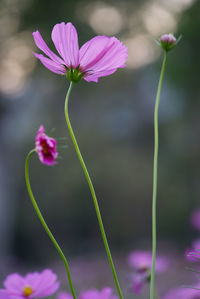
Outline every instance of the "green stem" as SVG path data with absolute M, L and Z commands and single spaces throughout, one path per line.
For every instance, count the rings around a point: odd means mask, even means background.
M 165 50 L 164 55 L 164 57 L 162 66 L 160 76 L 157 92 L 155 105 L 154 116 L 154 154 L 153 175 L 153 189 L 152 210 L 152 263 L 151 274 L 150 295 L 150 299 L 155 299 L 155 286 L 154 288 L 155 280 L 155 273 L 156 251 L 156 212 L 157 190 L 157 183 L 158 161 L 158 115 L 159 103 L 161 91 L 163 80 L 166 64 L 167 57 L 167 53 Z
M 92 196 L 97 216 L 101 233 L 105 248 L 108 258 L 112 272 L 113 276 L 116 286 L 120 299 L 123 299 L 123 297 L 121 289 L 118 280 L 115 268 L 111 254 L 108 243 L 102 220 L 98 203 L 97 199 L 93 185 L 81 153 L 77 142 L 70 122 L 68 111 L 68 107 L 69 97 L 72 89 L 73 83 L 71 82 L 66 96 L 65 103 L 65 115 L 68 128 L 79 160 L 83 170 L 90 189 Z
M 50 230 L 47 225 L 42 215 L 34 197 L 31 187 L 30 183 L 29 174 L 29 162 L 31 155 L 35 152 L 35 148 L 34 150 L 30 151 L 28 155 L 27 156 L 25 166 L 25 176 L 27 188 L 28 192 L 34 208 L 41 223 L 49 237 L 53 243 L 58 252 L 62 259 L 64 263 L 66 269 L 67 275 L 69 282 L 71 292 L 74 299 L 76 299 L 76 297 L 74 289 L 72 282 L 71 276 L 68 263 L 64 254 L 61 249 Z

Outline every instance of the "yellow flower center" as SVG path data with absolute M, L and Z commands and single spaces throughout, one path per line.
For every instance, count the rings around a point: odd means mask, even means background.
M 33 289 L 29 286 L 25 286 L 27 287 L 24 287 L 23 291 L 23 295 L 26 297 L 30 296 L 33 292 Z

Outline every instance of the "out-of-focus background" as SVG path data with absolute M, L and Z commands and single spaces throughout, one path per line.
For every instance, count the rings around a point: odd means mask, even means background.
M 200 1 L 190 0 L 166 0 L 132 1 L 113 0 L 106 1 L 62 0 L 58 1 L 36 0 L 2 0 L 0 4 L 0 137 L 0 275 L 2 281 L 9 272 L 28 271 L 50 267 L 64 276 L 60 279 L 65 280 L 63 265 L 35 215 L 26 190 L 24 176 L 24 162 L 27 154 L 34 146 L 34 139 L 39 126 L 43 124 L 49 134 L 58 139 L 60 159 L 55 167 L 44 167 L 35 156 L 31 161 L 30 170 L 32 187 L 40 207 L 50 227 L 63 248 L 70 261 L 75 282 L 79 289 L 90 287 L 101 287 L 106 284 L 113 284 L 103 247 L 89 189 L 78 161 L 66 127 L 63 109 L 65 96 L 69 83 L 66 78 L 52 73 L 42 66 L 33 56 L 32 51 L 38 51 L 33 41 L 32 32 L 38 29 L 51 49 L 55 49 L 51 39 L 51 30 L 56 23 L 71 21 L 77 28 L 80 46 L 95 35 L 117 36 L 128 48 L 127 68 L 119 70 L 111 76 L 100 79 L 98 84 L 82 81 L 74 87 L 70 100 L 70 114 L 73 127 L 95 186 L 106 230 L 117 268 L 120 272 L 120 278 L 129 298 L 133 297 L 128 277 L 132 270 L 127 266 L 127 255 L 134 249 L 151 249 L 151 211 L 153 144 L 153 112 L 156 92 L 163 53 L 153 40 L 165 33 L 172 32 L 183 37 L 176 49 L 169 54 L 159 112 L 160 136 L 158 199 L 158 241 L 159 251 L 171 257 L 173 266 L 167 280 L 162 278 L 163 292 L 178 282 L 185 283 L 185 277 L 193 276 L 186 271 L 183 256 L 184 251 L 198 234 L 190 225 L 189 218 L 192 211 L 200 206 L 200 140 L 199 136 L 200 124 L 200 49 L 200 17 Z M 180 275 L 173 275 L 175 266 Z M 145 292 L 140 298 L 146 298 Z

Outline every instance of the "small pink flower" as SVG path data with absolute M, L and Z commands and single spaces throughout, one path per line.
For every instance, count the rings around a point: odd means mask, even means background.
M 35 140 L 36 149 L 39 158 L 42 163 L 51 166 L 49 165 L 53 165 L 56 163 L 55 161 L 58 155 L 58 153 L 56 150 L 56 141 L 55 139 L 48 136 L 44 133 L 45 131 L 44 127 L 45 126 L 41 125 L 37 133 Z
M 129 255 L 128 260 L 129 265 L 135 269 L 136 271 L 141 272 L 149 271 L 151 270 L 152 262 L 152 255 L 151 251 L 143 251 L 135 250 Z M 164 257 L 157 256 L 156 259 L 156 272 L 159 273 L 166 271 L 168 267 L 169 263 L 168 259 Z
M 144 285 L 150 281 L 150 275 L 152 263 L 152 255 L 151 251 L 143 251 L 135 250 L 129 255 L 128 260 L 129 265 L 134 268 L 135 272 L 133 276 L 132 277 L 132 287 L 133 293 L 138 294 L 140 293 Z M 167 258 L 158 256 L 156 259 L 156 265 L 155 269 L 157 273 L 160 273 L 166 271 L 169 263 Z
M 9 299 L 9 295 L 5 294 L 0 288 L 0 299 Z
M 60 56 L 58 56 L 49 49 L 39 32 L 40 31 L 35 31 L 33 35 L 36 45 L 45 55 L 34 53 L 35 57 L 39 59 L 43 65 L 51 71 L 55 73 L 63 75 L 67 73 L 69 79 L 74 82 L 78 82 L 82 78 L 89 82 L 91 81 L 98 82 L 98 78 L 112 74 L 119 68 L 124 68 L 127 57 L 127 49 L 116 37 L 97 36 L 85 43 L 79 50 L 78 37 L 75 27 L 69 22 L 66 24 L 63 22 L 55 25 L 52 31 L 52 40 Z
M 8 296 L 9 299 L 25 299 L 40 298 L 49 296 L 55 293 L 59 287 L 59 283 L 57 280 L 57 275 L 52 272 L 51 270 L 47 269 L 40 273 L 36 272 L 32 273 L 30 273 L 25 276 L 24 277 L 16 273 L 7 276 L 6 280 L 4 281 L 4 285 L 5 289 L 0 289 L 0 294 L 3 295 Z
M 99 291 L 95 289 L 90 290 L 81 292 L 78 298 L 79 299 L 117 299 L 117 297 L 116 296 L 112 294 L 112 289 L 108 287 L 106 287 L 101 290 L 103 291 Z M 68 293 L 64 292 L 60 292 L 57 297 L 57 299 L 73 299 L 72 295 Z

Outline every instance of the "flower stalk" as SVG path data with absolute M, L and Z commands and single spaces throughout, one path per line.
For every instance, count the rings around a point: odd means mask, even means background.
M 33 206 L 39 219 L 47 234 L 51 240 L 62 259 L 64 263 L 67 274 L 68 279 L 70 288 L 73 298 L 74 299 L 76 299 L 77 298 L 75 293 L 71 277 L 69 266 L 66 258 L 62 250 L 58 244 L 50 230 L 43 217 L 35 199 L 31 188 L 29 176 L 29 162 L 31 155 L 37 151 L 34 149 L 32 150 L 31 150 L 27 156 L 25 164 L 25 177 L 27 189 Z
M 84 161 L 73 131 L 69 117 L 68 109 L 69 97 L 72 89 L 73 83 L 71 82 L 66 96 L 65 103 L 65 115 L 66 121 L 68 128 L 70 134 L 79 160 L 83 170 L 90 189 L 93 200 L 94 205 L 96 212 L 102 237 L 107 255 L 110 265 L 113 276 L 116 286 L 118 294 L 120 299 L 123 299 L 123 295 L 120 287 L 116 272 L 111 253 L 109 247 L 101 215 L 96 195 L 93 184 L 91 179 Z
M 164 51 L 164 56 L 158 86 L 155 105 L 154 116 L 154 153 L 153 174 L 153 188 L 152 209 L 152 265 L 151 272 L 150 293 L 150 299 L 155 299 L 155 272 L 156 252 L 157 235 L 156 228 L 156 215 L 157 193 L 157 187 L 158 165 L 158 149 L 159 145 L 158 126 L 158 114 L 160 98 L 163 80 L 166 66 L 167 56 L 167 51 Z

